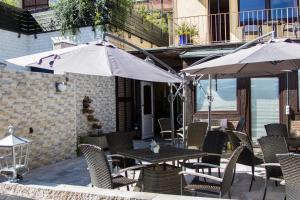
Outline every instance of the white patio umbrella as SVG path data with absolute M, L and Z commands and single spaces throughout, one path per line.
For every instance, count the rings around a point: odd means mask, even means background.
M 274 75 L 278 74 L 283 73 L 284 70 L 295 70 L 299 68 L 300 64 L 300 43 L 294 43 L 289 40 L 273 40 L 269 42 L 257 45 L 246 49 L 242 49 L 234 53 L 229 54 L 225 56 L 212 60 L 181 70 L 192 75 L 216 75 L 219 77 L 242 77 L 259 76 Z
M 208 76 L 210 85 L 209 94 L 209 106 L 208 110 L 209 126 L 210 128 L 211 110 L 211 79 L 215 74 L 218 78 L 235 77 L 243 77 L 264 76 L 275 75 L 294 70 L 300 69 L 300 44 L 287 39 L 277 40 L 273 39 L 268 42 L 264 43 L 245 49 L 241 49 L 225 56 L 199 64 L 192 66 L 182 70 L 191 76 L 200 75 L 204 76 Z M 287 91 L 287 115 L 289 114 L 288 95 Z
M 164 70 L 149 62 L 145 61 L 122 50 L 107 42 L 103 41 L 104 42 L 94 42 L 73 47 L 45 52 L 11 59 L 6 60 L 7 62 L 21 66 L 28 67 L 35 67 L 44 69 L 53 70 L 55 74 L 74 73 L 90 75 L 109 76 L 115 76 L 153 82 L 166 82 L 170 83 L 183 82 L 183 80 L 177 75 Z

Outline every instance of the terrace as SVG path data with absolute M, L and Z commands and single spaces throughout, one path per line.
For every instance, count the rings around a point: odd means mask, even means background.
M 203 45 L 219 43 L 237 43 L 250 41 L 269 32 L 274 31 L 278 38 L 291 38 L 298 39 L 300 30 L 299 11 L 299 7 L 287 7 L 283 8 L 279 8 L 235 12 L 221 13 L 204 15 L 190 16 L 174 18 L 173 25 L 173 29 L 170 30 L 170 35 L 172 35 L 173 43 L 175 46 L 180 45 Z

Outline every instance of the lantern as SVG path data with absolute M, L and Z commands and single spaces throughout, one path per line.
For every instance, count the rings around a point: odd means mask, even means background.
M 8 130 L 9 135 L 6 137 L 0 140 L 0 150 L 1 154 L 0 161 L 0 174 L 4 175 L 5 176 L 10 180 L 14 182 L 21 179 L 26 172 L 28 172 L 28 161 L 30 145 L 30 141 L 24 138 L 16 136 L 14 133 L 14 127 L 9 125 Z

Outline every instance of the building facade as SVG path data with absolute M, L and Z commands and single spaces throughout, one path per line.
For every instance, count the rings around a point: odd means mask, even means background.
M 30 72 L 16 66 L 8 65 L 3 61 L 7 59 L 50 50 L 57 48 L 84 43 L 100 39 L 102 31 L 98 29 L 94 30 L 90 27 L 81 27 L 76 35 L 62 35 L 57 26 L 53 11 L 47 7 L 39 7 L 41 1 L 22 1 L 24 9 L 13 7 L 0 2 L 0 112 L 0 137 L 5 136 L 7 126 L 11 124 L 18 128 L 17 134 L 32 140 L 31 167 L 37 167 L 76 156 L 77 137 L 86 135 L 93 130 L 89 121 L 82 111 L 82 101 L 85 96 L 89 96 L 93 101 L 94 116 L 98 119 L 104 133 L 119 131 L 132 131 L 135 123 L 133 87 L 139 83 L 129 79 L 110 77 L 81 76 L 72 74 L 58 75 Z M 148 48 L 168 45 L 168 34 L 163 33 L 158 27 L 142 19 L 136 13 L 131 13 L 128 19 L 116 19 L 110 22 L 110 32 L 142 48 Z M 67 89 L 64 93 L 57 92 L 55 85 L 60 81 L 67 82 Z M 114 44 L 125 49 L 130 48 L 117 41 L 109 40 Z
M 299 26 L 299 0 L 255 0 L 251 1 L 245 0 L 192 0 L 188 1 L 182 0 L 174 0 L 173 27 L 170 34 L 173 39 L 173 46 L 186 49 L 180 56 L 182 62 L 182 66 L 185 67 L 206 56 L 217 53 L 228 53 L 239 46 L 258 37 L 268 33 L 274 30 L 276 38 L 290 38 L 298 42 Z M 245 131 L 252 136 L 253 140 L 265 135 L 264 125 L 271 123 L 283 123 L 287 124 L 293 134 L 297 135 L 300 130 L 299 113 L 299 75 L 298 71 L 289 72 L 289 93 L 290 99 L 287 103 L 287 74 L 276 76 L 229 79 L 221 79 L 213 81 L 213 93 L 214 99 L 212 108 L 213 118 L 218 119 L 226 118 L 230 121 L 236 122 L 241 117 L 246 118 L 246 124 Z M 206 94 L 208 83 L 206 80 L 202 80 L 198 85 L 194 87 L 190 94 L 193 98 L 191 109 L 194 118 L 207 118 L 207 101 Z M 291 107 L 291 113 L 288 117 L 285 112 L 285 107 L 288 103 Z

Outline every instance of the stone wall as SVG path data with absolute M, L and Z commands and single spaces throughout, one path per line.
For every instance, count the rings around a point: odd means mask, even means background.
M 22 72 L 16 72 L 0 70 L 0 138 L 4 138 L 7 126 L 11 124 L 18 128 L 16 134 L 32 140 L 31 155 L 31 168 L 38 167 L 76 156 L 76 143 L 78 134 L 84 134 L 88 131 L 90 127 L 86 125 L 87 121 L 81 114 L 83 96 L 88 95 L 94 100 L 93 105 L 95 108 L 95 113 L 102 124 L 104 132 L 114 131 L 116 126 L 115 111 L 115 101 L 114 78 L 85 76 L 68 74 L 66 75 L 56 75 L 40 73 Z M 63 92 L 56 92 L 55 83 L 59 81 L 65 81 L 68 76 L 67 90 Z M 33 128 L 33 134 L 28 130 Z
M 76 113 L 77 117 L 77 134 L 81 136 L 86 134 L 91 131 L 91 123 L 88 122 L 86 115 L 82 113 L 82 101 L 85 96 L 89 96 L 93 101 L 91 104 L 91 106 L 95 112 L 94 113 L 96 118 L 99 119 L 99 122 L 102 126 L 102 131 L 105 133 L 116 131 L 116 111 L 115 88 L 115 78 L 113 77 L 89 76 L 75 75 L 70 75 L 70 79 L 76 79 L 76 99 L 77 105 L 76 103 L 77 111 Z

